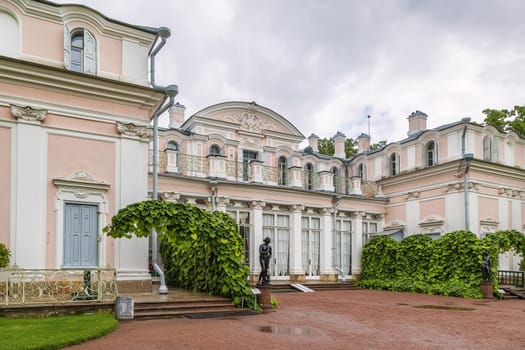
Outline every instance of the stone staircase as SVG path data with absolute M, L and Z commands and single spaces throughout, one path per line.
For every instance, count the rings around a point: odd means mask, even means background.
M 315 291 L 345 290 L 355 290 L 359 288 L 354 285 L 352 281 L 340 282 L 318 282 L 308 281 L 300 284 L 311 289 Z M 294 288 L 288 283 L 272 283 L 272 292 L 278 293 L 283 292 L 301 292 Z
M 201 298 L 194 298 L 190 300 L 150 301 L 144 301 L 136 300 L 134 303 L 134 319 L 148 319 L 171 318 L 181 317 L 196 318 L 212 317 L 237 316 L 252 314 L 250 310 L 236 308 L 232 303 L 230 299 L 214 296 L 208 296 Z

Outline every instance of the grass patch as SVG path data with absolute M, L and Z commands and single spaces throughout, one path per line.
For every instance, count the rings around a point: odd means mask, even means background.
M 67 346 L 81 343 L 91 339 L 97 338 L 107 334 L 114 330 L 119 323 L 112 314 L 102 313 L 94 313 L 96 314 L 40 318 L 0 318 L 0 349 L 5 350 L 30 350 L 34 349 L 43 350 L 54 350 Z

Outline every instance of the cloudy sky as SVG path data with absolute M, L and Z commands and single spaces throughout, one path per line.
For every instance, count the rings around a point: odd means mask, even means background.
M 371 115 L 371 129 L 372 143 L 380 140 L 397 141 L 405 137 L 408 125 L 406 117 L 417 109 L 429 115 L 427 123 L 429 128 L 471 117 L 473 121 L 483 122 L 482 110 L 486 108 L 508 108 L 525 104 L 525 1 L 519 0 L 367 0 L 68 0 L 61 3 L 81 3 L 98 10 L 109 17 L 134 24 L 170 28 L 173 34 L 157 58 L 157 82 L 166 85 L 175 82 L 179 87 L 178 102 L 186 106 L 186 117 L 209 105 L 231 100 L 254 101 L 279 113 L 297 126 L 307 138 L 312 133 L 329 138 L 339 131 L 352 138 L 368 132 L 367 115 Z

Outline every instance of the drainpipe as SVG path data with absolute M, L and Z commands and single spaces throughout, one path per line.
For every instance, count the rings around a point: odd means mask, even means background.
M 160 27 L 158 30 L 157 37 L 150 53 L 150 82 L 152 87 L 157 90 L 164 92 L 167 96 L 169 100 L 153 114 L 153 155 L 152 164 L 153 168 L 152 181 L 152 199 L 158 199 L 158 120 L 161 114 L 173 106 L 175 97 L 178 93 L 178 89 L 177 85 L 160 86 L 155 83 L 155 56 L 165 44 L 167 39 L 171 34 L 170 30 L 165 27 Z M 165 275 L 158 263 L 158 244 L 157 233 L 155 229 L 152 229 L 151 233 L 152 255 L 152 264 L 154 269 L 158 274 L 160 278 L 159 294 L 168 294 L 168 289 L 165 280 Z M 153 49 L 159 37 L 161 38 L 161 42 Z
M 463 176 L 464 182 L 464 208 L 465 226 L 465 230 L 469 231 L 469 200 L 468 195 L 469 197 L 468 184 L 468 171 L 470 163 L 473 157 L 473 153 L 466 153 L 466 133 L 468 125 L 471 119 L 468 117 L 462 119 L 464 126 L 462 136 L 462 158 L 465 162 L 465 168 Z

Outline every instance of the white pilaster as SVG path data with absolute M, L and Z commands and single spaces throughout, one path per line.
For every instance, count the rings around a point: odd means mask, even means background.
M 334 233 L 333 220 L 333 210 L 328 208 L 322 208 L 322 227 L 320 243 L 320 273 L 329 275 L 330 274 L 337 274 L 333 267 L 333 262 L 335 251 Z
M 302 266 L 302 256 L 301 252 L 302 244 L 302 211 L 304 207 L 300 205 L 293 205 L 291 208 L 292 215 L 291 216 L 290 249 L 290 275 L 300 275 L 305 273 Z
M 16 145 L 15 152 L 16 156 L 15 167 L 15 173 L 16 181 L 13 181 L 16 200 L 15 209 L 15 226 L 16 236 L 11 263 L 27 269 L 38 269 L 45 268 L 46 212 L 47 144 L 47 134 L 44 133 L 39 121 L 27 121 L 19 120 L 14 136 Z
M 261 268 L 259 262 L 259 256 L 258 249 L 259 245 L 263 243 L 263 208 L 265 203 L 261 201 L 253 201 L 251 204 L 252 212 L 251 210 L 251 215 L 253 231 L 253 235 L 250 240 L 250 275 L 257 275 L 261 273 Z
M 130 138 L 122 138 L 120 144 L 120 164 L 116 165 L 120 167 L 120 188 L 115 189 L 116 194 L 120 199 L 120 207 L 115 208 L 117 210 L 133 203 L 147 199 L 148 190 L 147 185 L 148 175 L 148 143 Z M 134 279 L 149 279 L 149 239 L 134 237 L 130 239 L 117 239 L 114 244 L 119 247 L 116 251 L 115 263 L 119 279 L 133 280 Z
M 363 212 L 355 212 L 352 216 L 352 250 L 351 265 L 352 275 L 359 274 L 361 273 L 361 261 L 363 246 L 363 232 L 362 228 L 363 224 L 363 218 L 366 214 Z

